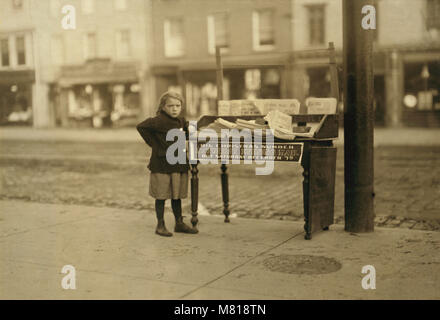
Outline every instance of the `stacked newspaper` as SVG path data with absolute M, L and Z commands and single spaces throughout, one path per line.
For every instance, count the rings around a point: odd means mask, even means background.
M 237 119 L 236 121 L 237 129 L 249 129 L 253 130 L 256 129 L 260 129 L 265 130 L 263 129 L 267 129 L 270 127 L 266 124 L 259 123 L 258 124 L 256 120 L 251 120 Z
M 220 138 L 223 136 L 224 132 L 222 132 L 222 129 L 228 129 L 226 130 L 234 129 L 236 128 L 236 124 L 234 123 L 221 118 L 217 118 L 214 122 L 210 123 L 208 126 L 199 128 L 199 131 L 198 136 L 202 138 L 210 137 L 211 136 L 209 131 L 205 131 L 204 129 L 207 129 L 214 130 Z
M 206 127 L 207 128 L 212 129 L 219 132 L 223 129 L 235 129 L 239 130 L 248 129 L 254 130 L 255 129 L 268 129 L 269 127 L 268 125 L 260 123 L 258 123 L 254 120 L 251 120 L 237 119 L 235 123 L 224 119 L 222 118 L 217 118 L 217 119 Z
M 306 100 L 307 114 L 336 114 L 337 110 L 337 100 L 334 98 L 307 98 Z
M 269 123 L 269 127 L 274 130 L 274 137 L 285 140 L 293 140 L 297 137 L 304 137 L 313 138 L 315 134 L 321 127 L 327 116 L 324 116 L 319 123 L 313 123 L 306 127 L 292 127 L 292 117 L 278 110 L 275 110 L 270 112 L 264 119 Z
M 283 112 L 287 114 L 299 114 L 300 108 L 300 102 L 295 99 L 257 99 L 253 100 L 223 100 L 219 101 L 218 106 L 218 116 L 228 116 L 261 115 L 265 115 L 274 110 L 278 110 Z
M 213 130 L 219 134 L 222 134 L 222 129 L 229 129 L 227 130 L 235 129 L 239 130 L 248 129 L 255 135 L 260 134 L 264 136 L 266 133 L 266 129 L 272 129 L 274 136 L 279 139 L 286 140 L 293 140 L 297 137 L 304 137 L 313 138 L 315 133 L 319 130 L 325 120 L 326 116 L 318 123 L 309 124 L 309 127 L 294 127 L 292 124 L 292 116 L 289 115 L 277 110 L 273 110 L 267 114 L 264 118 L 252 120 L 237 119 L 235 123 L 222 118 L 218 118 L 207 126 L 205 128 Z M 203 130 L 201 130 L 202 134 Z
M 289 115 L 277 110 L 272 110 L 274 111 L 270 111 L 264 119 L 268 122 L 269 128 L 273 129 L 274 135 L 275 137 L 286 140 L 292 140 L 296 137 L 292 130 L 292 117 Z

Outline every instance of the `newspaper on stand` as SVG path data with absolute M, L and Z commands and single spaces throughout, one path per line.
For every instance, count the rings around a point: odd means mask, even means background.
M 274 136 L 281 139 L 289 140 L 293 140 L 296 136 L 292 129 L 292 117 L 289 115 L 277 110 L 272 110 L 274 111 L 270 111 L 264 119 L 268 122 L 269 126 L 274 132 Z
M 307 98 L 306 101 L 307 110 L 307 114 L 335 114 L 337 110 L 337 100 L 334 98 Z
M 297 99 L 267 99 L 245 100 L 225 100 L 219 101 L 219 116 L 229 116 L 266 115 L 260 119 L 258 124 L 256 120 L 246 120 L 238 118 L 234 123 L 218 117 L 214 122 L 206 127 L 221 133 L 221 129 L 235 129 L 239 130 L 248 129 L 252 130 L 254 135 L 261 131 L 256 129 L 262 129 L 261 134 L 265 134 L 265 129 L 272 129 L 275 137 L 284 140 L 293 140 L 297 137 L 313 138 L 318 130 L 319 131 L 327 117 L 327 114 L 331 114 L 336 112 L 336 99 L 332 98 L 309 98 L 307 102 L 308 114 L 325 114 L 319 123 L 309 123 L 307 127 L 293 127 L 292 120 L 292 115 L 298 114 L 300 105 Z
M 290 115 L 299 114 L 300 108 L 300 102 L 296 99 L 256 99 L 252 100 L 222 100 L 218 102 L 218 116 L 233 116 L 266 115 L 272 111 L 277 110 Z

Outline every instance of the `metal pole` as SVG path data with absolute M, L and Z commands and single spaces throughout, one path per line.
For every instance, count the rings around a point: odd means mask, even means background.
M 182 97 L 184 101 L 185 106 L 189 105 L 188 104 L 187 102 L 186 91 L 186 80 L 183 72 L 184 71 L 179 68 L 177 70 L 177 76 L 178 84 L 181 88 L 182 92 Z M 187 115 L 187 108 L 185 107 L 183 110 L 183 116 L 186 117 Z
M 220 47 L 216 46 L 216 65 L 217 67 L 216 71 L 217 89 L 217 94 L 218 100 L 223 100 L 223 68 L 220 50 Z
M 221 164 L 221 178 L 222 192 L 223 206 L 224 204 L 223 212 L 225 216 L 224 222 L 226 223 L 230 222 L 229 215 L 230 215 L 229 204 L 229 190 L 228 181 L 227 164 Z M 217 109 L 218 107 L 218 101 L 223 100 L 223 66 L 221 56 L 220 47 L 216 46 L 216 58 L 217 74 L 216 72 L 217 78 Z M 217 113 L 218 115 L 218 108 Z
M 343 0 L 343 22 L 344 40 L 343 44 L 344 58 L 344 153 L 345 163 L 344 169 L 345 189 L 345 230 L 351 232 L 374 232 L 374 174 L 373 141 L 374 119 L 373 103 L 374 93 L 372 44 L 374 30 L 364 30 L 361 23 L 364 16 L 361 9 L 366 5 L 373 5 L 372 0 Z
M 333 42 L 329 42 L 329 61 L 330 67 L 329 65 L 330 73 L 331 95 L 333 97 L 337 100 L 338 104 L 339 102 L 339 83 L 338 72 L 335 54 L 335 49 L 334 44 Z

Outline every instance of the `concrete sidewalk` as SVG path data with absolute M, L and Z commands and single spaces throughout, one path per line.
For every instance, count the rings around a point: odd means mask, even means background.
M 66 129 L 62 128 L 50 129 L 38 129 L 27 127 L 0 127 L 0 140 L 56 141 L 105 142 L 143 142 L 135 128 L 105 129 Z M 440 128 L 399 128 L 395 129 L 387 128 L 375 128 L 374 135 L 374 142 L 375 146 L 440 146 Z M 344 137 L 343 128 L 339 132 L 339 137 L 335 142 L 336 145 L 343 145 Z
M 18 201 L 0 201 L 0 299 L 440 299 L 440 233 L 400 229 L 377 228 L 373 234 L 349 234 L 339 225 L 332 226 L 329 231 L 316 233 L 311 241 L 304 240 L 303 224 L 298 222 L 233 218 L 230 224 L 225 224 L 221 216 L 200 216 L 199 235 L 175 234 L 170 239 L 154 235 L 155 217 L 153 212 L 69 205 L 57 205 Z M 61 287 L 62 269 L 67 264 L 76 268 L 76 290 L 65 290 Z M 362 289 L 362 267 L 370 264 L 376 269 L 376 290 Z M 168 229 L 173 227 L 171 211 L 166 211 Z

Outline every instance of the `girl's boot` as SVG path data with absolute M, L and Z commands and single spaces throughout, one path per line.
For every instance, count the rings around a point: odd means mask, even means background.
M 181 200 L 179 199 L 172 199 L 171 204 L 172 204 L 172 208 L 175 218 L 176 222 L 174 231 L 177 232 L 185 233 L 194 234 L 198 233 L 198 230 L 187 225 L 183 222 L 183 218 L 181 212 Z
M 185 233 L 194 234 L 198 233 L 198 230 L 187 225 L 183 222 L 183 218 L 181 215 L 180 217 L 176 219 L 176 223 L 174 231 L 177 232 Z
M 156 229 L 156 234 L 163 236 L 169 237 L 173 235 L 173 234 L 166 229 L 164 219 L 164 212 L 165 200 L 160 200 L 156 199 L 155 204 L 156 214 L 158 223 Z
M 158 222 L 156 230 L 156 234 L 167 237 L 171 237 L 173 234 L 167 230 L 165 224 L 164 219 L 159 219 Z

